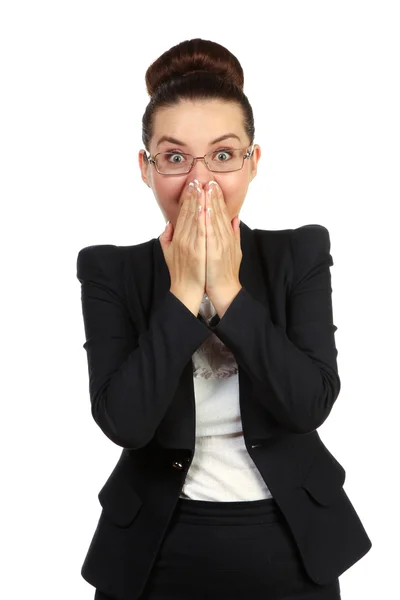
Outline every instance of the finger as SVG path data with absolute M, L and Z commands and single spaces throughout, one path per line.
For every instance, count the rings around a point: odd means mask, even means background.
M 205 193 L 203 188 L 198 188 L 200 192 L 198 196 L 198 209 L 201 207 L 201 210 L 198 210 L 197 214 L 198 221 L 197 226 L 198 235 L 205 237 L 206 233 L 205 210 L 206 210 L 205 203 Z
M 217 216 L 218 224 L 221 235 L 231 235 L 232 231 L 232 226 L 230 221 L 230 217 L 228 211 L 224 198 L 222 190 L 218 184 L 214 183 L 215 190 L 213 196 L 213 201 L 215 206 L 214 210 Z
M 211 220 L 209 220 L 210 230 L 210 238 L 213 238 L 217 247 L 222 247 L 223 243 L 222 238 L 223 232 L 222 215 L 217 196 L 216 184 L 209 182 L 209 190 L 207 193 L 208 206 L 211 210 Z
M 187 237 L 190 231 L 193 217 L 194 213 L 194 204 L 196 201 L 197 194 L 193 182 L 190 182 L 186 188 L 183 192 L 184 196 L 184 200 L 181 207 L 177 220 L 175 231 L 175 233 L 178 237 L 182 235 Z
M 212 198 L 212 186 L 209 186 L 205 194 L 206 204 L 206 226 L 208 243 L 215 243 L 215 238 L 217 230 L 216 227 L 214 209 Z
M 199 186 L 195 186 L 196 196 L 195 213 L 194 217 L 192 221 L 192 230 L 191 239 L 194 245 L 200 240 L 203 239 L 204 243 L 205 232 L 204 213 L 204 207 L 203 190 Z

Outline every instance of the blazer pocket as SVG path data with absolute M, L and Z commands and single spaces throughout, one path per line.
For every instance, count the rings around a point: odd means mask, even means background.
M 132 523 L 143 503 L 141 499 L 135 491 L 130 483 L 121 473 L 113 472 L 108 479 L 98 494 L 98 498 L 105 514 L 112 522 L 120 527 L 126 527 Z
M 332 503 L 339 497 L 345 480 L 346 474 L 345 470 L 341 465 L 328 450 L 324 445 L 317 452 L 317 454 L 305 479 L 301 485 L 320 505 L 328 505 Z

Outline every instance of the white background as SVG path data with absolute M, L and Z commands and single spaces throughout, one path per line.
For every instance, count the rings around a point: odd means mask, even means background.
M 141 119 L 148 101 L 144 78 L 147 67 L 162 53 L 182 40 L 199 37 L 219 42 L 236 55 L 245 71 L 245 91 L 254 110 L 257 142 L 263 153 L 240 215 L 250 228 L 283 229 L 314 223 L 325 225 L 331 236 L 333 302 L 341 392 L 329 418 L 319 430 L 322 440 L 346 469 L 345 488 L 373 543 L 371 551 L 340 577 L 343 600 L 388 599 L 398 597 L 399 519 L 398 501 L 399 307 L 398 285 L 399 269 L 399 88 L 400 24 L 397 2 L 382 1 L 170 2 L 74 1 L 22 2 L 11 0 L 0 5 L 1 92 L 0 96 L 2 293 L 2 451 L 1 596 L 8 600 L 36 597 L 42 600 L 92 599 L 95 591 L 79 574 L 100 513 L 97 495 L 122 451 L 103 434 L 91 417 L 79 282 L 76 278 L 76 256 L 82 247 L 94 244 L 134 245 L 159 236 L 166 225 L 151 190 L 141 180 L 137 156 L 141 147 Z

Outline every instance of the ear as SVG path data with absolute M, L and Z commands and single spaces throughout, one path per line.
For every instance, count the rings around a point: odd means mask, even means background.
M 257 168 L 258 162 L 261 156 L 261 149 L 259 145 L 255 143 L 253 154 L 250 159 L 251 163 L 250 176 L 250 181 L 252 181 L 257 174 Z
M 151 186 L 149 182 L 149 172 L 150 166 L 145 154 L 145 149 L 144 151 L 143 149 L 139 151 L 138 157 L 139 167 L 141 171 L 141 177 L 147 186 L 151 188 Z

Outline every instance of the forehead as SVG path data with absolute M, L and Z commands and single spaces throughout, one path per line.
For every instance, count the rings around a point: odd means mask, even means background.
M 210 101 L 184 101 L 172 107 L 158 109 L 155 114 L 153 124 L 153 137 L 152 142 L 155 146 L 163 135 L 182 141 L 187 145 L 196 144 L 209 145 L 212 140 L 227 133 L 234 133 L 241 139 L 233 138 L 227 140 L 239 146 L 246 138 L 243 126 L 243 119 L 241 107 L 235 103 L 217 100 Z M 158 147 L 166 146 L 167 142 L 162 142 Z

